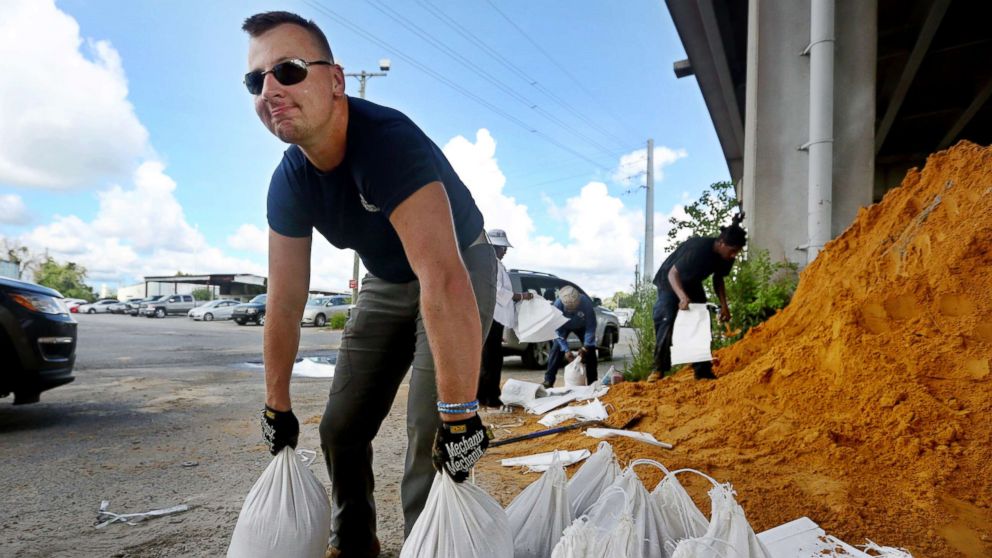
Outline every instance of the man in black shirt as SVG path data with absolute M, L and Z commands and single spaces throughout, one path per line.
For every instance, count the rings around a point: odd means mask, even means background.
M 437 468 L 461 483 L 486 449 L 489 438 L 476 412 L 481 343 L 491 323 L 495 301 L 497 260 L 483 228 L 482 215 L 468 191 L 438 147 L 408 118 L 398 111 L 344 95 L 343 69 L 335 64 L 327 39 L 314 23 L 288 12 L 268 12 L 249 17 L 242 28 L 249 34 L 249 71 L 244 78 L 260 120 L 272 134 L 290 145 L 270 182 L 267 207 L 269 230 L 269 280 L 264 342 L 266 404 L 262 416 L 263 434 L 273 454 L 297 443 L 299 428 L 290 400 L 290 377 L 300 340 L 300 323 L 309 288 L 313 228 L 336 247 L 356 249 L 369 272 L 343 334 L 327 405 L 320 426 L 321 444 L 331 482 L 332 518 L 329 557 L 365 558 L 379 555 L 373 494 L 372 441 L 389 410 L 403 378 L 412 365 L 407 406 L 408 447 L 401 493 L 407 535 L 421 512 Z
M 714 289 L 720 301 L 720 321 L 730 321 L 730 311 L 727 304 L 724 279 L 729 273 L 737 255 L 746 244 L 746 232 L 738 225 L 743 218 L 742 213 L 734 216 L 732 226 L 722 228 L 719 237 L 693 237 L 681 244 L 663 263 L 656 274 L 653 281 L 659 292 L 653 311 L 656 339 L 654 355 L 654 370 L 648 378 L 649 382 L 659 380 L 671 367 L 671 349 L 673 325 L 678 310 L 687 310 L 690 303 L 707 303 L 703 281 L 712 274 Z M 696 379 L 715 379 L 710 361 L 692 364 Z

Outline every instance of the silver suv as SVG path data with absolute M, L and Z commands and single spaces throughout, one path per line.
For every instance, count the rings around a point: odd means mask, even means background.
M 142 308 L 146 317 L 164 318 L 167 314 L 178 314 L 185 315 L 197 305 L 192 295 L 186 294 L 174 294 L 148 303 Z
M 551 274 L 533 271 L 512 269 L 509 273 L 514 293 L 530 292 L 551 302 L 555 301 L 559 289 L 567 285 L 575 288 L 585 295 L 585 291 L 575 284 Z M 512 329 L 506 328 L 503 333 L 503 355 L 520 355 L 525 366 L 534 369 L 541 369 L 547 366 L 551 342 L 531 343 L 521 343 Z M 612 360 L 613 348 L 619 337 L 620 326 L 618 316 L 602 306 L 602 301 L 598 298 L 592 298 L 597 321 L 596 334 L 596 344 L 598 348 L 598 355 L 601 360 Z M 570 349 L 578 349 L 583 342 L 573 333 L 569 335 L 568 341 Z

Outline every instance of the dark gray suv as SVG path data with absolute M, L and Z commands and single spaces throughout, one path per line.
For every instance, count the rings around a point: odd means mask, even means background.
M 584 290 L 574 283 L 551 274 L 534 271 L 511 269 L 509 273 L 514 293 L 530 292 L 551 302 L 555 301 L 559 288 L 569 285 L 586 294 Z M 520 355 L 525 366 L 534 369 L 546 368 L 552 342 L 532 343 L 521 343 L 512 329 L 506 328 L 503 333 L 503 355 Z M 602 306 L 602 301 L 598 298 L 592 298 L 597 320 L 596 339 L 600 360 L 612 360 L 613 348 L 619 337 L 620 326 L 618 316 Z M 571 349 L 579 349 L 581 342 L 574 334 L 570 334 L 568 341 Z

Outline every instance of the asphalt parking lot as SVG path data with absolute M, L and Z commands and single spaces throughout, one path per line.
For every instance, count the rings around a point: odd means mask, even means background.
M 261 442 L 257 416 L 264 399 L 261 326 L 239 326 L 230 321 L 196 322 L 179 316 L 160 319 L 100 314 L 80 316 L 75 382 L 43 393 L 39 404 L 13 407 L 10 398 L 0 399 L 0 482 L 5 493 L 5 512 L 0 518 L 0 554 L 7 556 L 68 557 L 85 556 L 223 556 L 245 495 L 270 458 Z M 402 542 L 402 520 L 397 494 L 403 460 L 381 458 L 375 462 L 380 537 L 385 557 L 397 556 Z M 301 422 L 300 448 L 319 449 L 318 427 L 330 379 L 293 377 L 294 409 Z M 402 387 L 374 445 L 378 455 L 401 455 L 405 450 L 404 410 L 407 391 Z M 136 513 L 183 504 L 192 506 L 187 512 L 149 520 L 134 526 L 118 523 L 95 529 L 97 512 L 102 500 L 109 500 L 109 512 Z M 300 356 L 335 356 L 341 332 L 307 327 L 302 329 Z M 503 376 L 538 382 L 543 373 L 524 369 L 518 357 L 507 357 Z M 618 360 L 629 354 L 630 330 L 624 330 L 617 348 Z M 319 463 L 311 469 L 326 486 L 327 473 Z

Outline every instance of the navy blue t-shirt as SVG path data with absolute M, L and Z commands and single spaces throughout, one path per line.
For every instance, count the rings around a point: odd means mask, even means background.
M 318 171 L 297 145 L 289 147 L 271 179 L 267 202 L 267 215 L 270 228 L 281 235 L 292 237 L 308 237 L 316 229 L 333 245 L 339 248 L 356 250 L 369 273 L 390 282 L 401 283 L 416 279 L 397 234 L 388 218 L 398 205 L 419 189 L 436 180 L 444 185 L 450 205 L 459 247 L 464 249 L 477 239 L 484 227 L 483 217 L 467 188 L 457 175 L 439 148 L 407 117 L 399 111 L 360 99 L 347 97 L 349 116 L 346 137 L 346 154 L 340 165 L 326 173 Z M 448 218 L 440 213 L 428 218 Z

